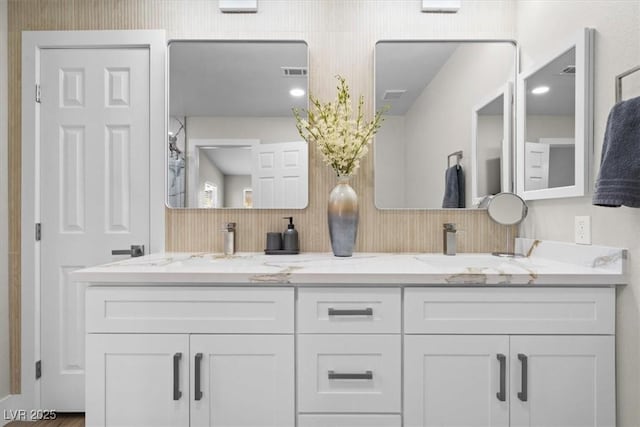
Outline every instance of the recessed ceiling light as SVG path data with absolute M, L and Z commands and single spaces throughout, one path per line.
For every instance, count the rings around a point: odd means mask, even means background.
M 304 89 L 298 88 L 294 88 L 290 90 L 290 95 L 294 97 L 301 97 L 305 95 L 305 93 Z
M 540 86 L 533 88 L 531 91 L 532 94 L 534 94 L 538 95 L 547 93 L 551 89 L 547 86 Z

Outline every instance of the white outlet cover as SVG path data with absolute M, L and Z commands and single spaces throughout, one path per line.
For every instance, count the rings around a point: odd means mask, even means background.
M 575 243 L 578 244 L 591 245 L 591 216 L 576 216 L 574 224 L 575 226 Z
M 422 0 L 422 12 L 435 13 L 456 13 L 460 9 L 461 5 L 461 0 Z
M 257 0 L 219 0 L 219 7 L 222 12 L 240 13 L 242 12 L 249 13 L 253 13 L 257 12 Z

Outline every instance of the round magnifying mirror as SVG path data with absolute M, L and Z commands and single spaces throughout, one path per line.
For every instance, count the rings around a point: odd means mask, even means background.
M 492 220 L 499 224 L 510 226 L 520 224 L 526 217 L 528 212 L 528 208 L 524 200 L 514 193 L 500 193 L 490 198 L 487 206 L 488 214 Z M 494 252 L 493 255 L 500 256 L 517 256 L 512 252 Z M 511 239 L 511 228 L 509 228 L 507 238 L 509 244 Z

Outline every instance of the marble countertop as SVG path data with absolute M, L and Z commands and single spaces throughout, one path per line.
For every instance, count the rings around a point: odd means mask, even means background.
M 496 257 L 490 254 L 460 254 L 453 256 L 428 253 L 355 253 L 352 257 L 340 258 L 328 253 L 305 253 L 298 255 L 265 255 L 261 253 L 240 253 L 230 256 L 213 253 L 159 253 L 79 270 L 72 273 L 72 280 L 82 282 L 136 284 L 189 284 L 342 285 L 484 285 L 503 286 L 516 285 L 603 286 L 622 285 L 626 283 L 626 249 L 597 246 L 587 246 L 527 239 L 516 239 L 516 252 L 526 256 L 517 258 Z

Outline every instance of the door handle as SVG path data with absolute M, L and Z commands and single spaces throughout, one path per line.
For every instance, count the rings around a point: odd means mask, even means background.
M 116 250 L 112 250 L 111 253 L 113 255 L 129 255 L 132 257 L 139 257 L 144 255 L 145 253 L 144 245 L 132 245 L 131 244 L 130 249 Z
M 362 309 L 340 309 L 328 308 L 328 315 L 331 316 L 373 316 L 373 309 L 369 307 Z
M 521 363 L 521 391 L 516 394 L 521 401 L 526 402 L 528 398 L 527 392 L 528 384 L 527 385 L 528 380 L 527 375 L 528 377 L 528 359 L 525 354 L 519 353 L 517 356 Z
M 499 376 L 500 388 L 499 392 L 496 394 L 499 401 L 506 402 L 506 356 L 503 354 L 497 354 L 497 359 L 500 365 L 500 372 Z
M 179 364 L 182 357 L 182 353 L 175 353 L 173 357 L 173 400 L 178 400 L 182 397 L 182 393 L 179 388 L 179 382 L 180 384 L 179 375 Z
M 328 370 L 328 379 L 333 380 L 373 380 L 373 375 L 372 371 L 368 370 L 363 373 L 338 373 L 332 370 Z
M 201 390 L 201 362 L 203 357 L 203 353 L 196 353 L 194 360 L 194 397 L 197 402 L 202 399 L 203 394 Z

